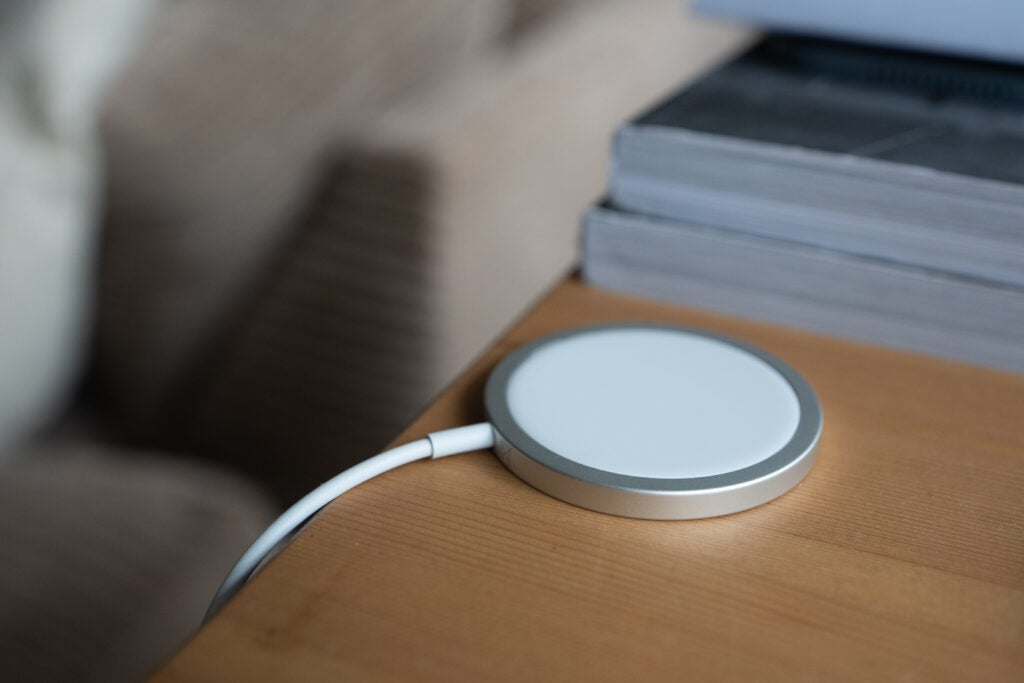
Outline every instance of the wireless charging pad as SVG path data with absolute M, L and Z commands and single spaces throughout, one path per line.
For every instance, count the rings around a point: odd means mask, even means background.
M 728 514 L 766 503 L 794 487 L 810 471 L 822 427 L 822 411 L 813 390 L 797 372 L 778 359 L 745 343 L 696 329 L 648 324 L 620 324 L 577 329 L 533 342 L 507 356 L 490 375 L 485 393 L 486 408 L 495 432 L 497 456 L 513 473 L 539 490 L 570 503 L 609 514 L 650 519 L 690 519 Z

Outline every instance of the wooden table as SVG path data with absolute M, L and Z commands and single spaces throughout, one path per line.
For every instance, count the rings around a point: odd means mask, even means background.
M 481 393 L 488 372 L 507 352 L 540 335 L 581 324 L 617 320 L 657 320 L 701 326 L 756 343 L 794 365 L 820 393 L 826 422 L 818 462 L 803 483 L 771 504 L 727 517 L 700 521 L 658 522 L 616 518 L 572 507 L 537 492 L 510 474 L 487 452 L 416 463 L 389 473 L 338 499 L 153 679 L 161 682 L 413 680 L 446 681 L 533 680 L 614 681 L 693 680 L 1024 681 L 1024 377 L 598 292 L 570 279 L 539 303 L 396 440 L 400 443 L 436 430 L 482 420 Z

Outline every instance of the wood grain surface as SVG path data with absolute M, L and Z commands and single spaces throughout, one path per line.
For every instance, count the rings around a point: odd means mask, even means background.
M 796 489 L 763 507 L 721 518 L 680 522 L 641 521 L 601 515 L 556 501 L 520 482 L 486 452 L 409 465 L 357 488 L 328 507 L 309 528 L 153 678 L 157 681 L 622 681 L 728 680 L 807 681 L 1024 681 L 1024 377 L 603 293 L 570 279 L 541 301 L 395 441 L 404 442 L 435 430 L 482 420 L 482 386 L 491 367 L 512 348 L 546 333 L 587 323 L 628 320 L 668 321 L 704 327 L 756 343 L 793 365 L 817 388 L 826 421 L 817 464 Z

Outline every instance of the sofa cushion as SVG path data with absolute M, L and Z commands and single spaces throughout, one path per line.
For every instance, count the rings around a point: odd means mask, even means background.
M 27 453 L 0 473 L 0 652 L 0 667 L 4 680 L 23 682 L 132 682 L 140 680 L 167 658 L 199 624 L 215 589 L 246 546 L 272 518 L 273 509 L 264 494 L 236 478 L 206 466 L 139 453 L 117 452 L 94 446 L 64 446 L 57 449 Z
M 540 292 L 573 265 L 579 213 L 603 191 L 610 131 L 626 117 L 742 43 L 746 34 L 733 28 L 698 26 L 685 18 L 677 0 L 582 3 L 551 17 L 544 27 L 460 71 L 409 106 L 395 108 L 367 129 L 358 148 L 337 149 L 304 234 L 286 254 L 274 279 L 214 371 L 210 388 L 199 397 L 190 448 L 230 459 L 278 486 L 288 498 L 379 448 Z
M 213 369 L 208 389 L 196 400 L 196 412 L 191 418 L 190 450 L 215 457 L 268 483 L 285 499 L 294 499 L 319 482 L 374 454 L 410 420 L 435 388 L 432 372 L 436 353 L 431 329 L 433 247 L 421 213 L 431 204 L 433 176 L 418 158 L 375 154 L 365 157 L 351 149 L 339 153 L 334 164 L 325 170 L 327 181 L 313 201 L 303 228 L 236 339 Z
M 90 320 L 99 192 L 98 139 L 97 122 L 100 99 L 112 73 L 132 43 L 149 0 L 20 0 L 0 5 L 0 263 L 0 447 L 21 438 L 47 421 L 61 406 L 74 387 L 87 346 Z
M 552 19 L 556 18 L 560 13 L 586 0 L 511 0 L 512 5 L 506 35 L 512 41 L 529 36 L 535 29 L 541 29 Z M 590 4 L 594 4 L 594 0 L 590 0 Z
M 333 141 L 358 134 L 384 106 L 403 100 L 490 43 L 505 23 L 504 0 L 359 1 L 303 0 L 293 2 L 181 0 L 162 4 L 145 49 L 121 81 L 110 102 L 105 122 L 109 176 L 108 212 L 102 258 L 99 321 L 99 378 L 116 405 L 141 425 L 151 427 L 202 373 L 206 353 L 215 345 L 275 261 L 275 253 L 292 239 L 294 220 L 306 200 L 325 148 Z
M 574 266 L 580 217 L 588 204 L 602 196 L 606 183 L 609 147 L 614 129 L 626 119 L 749 43 L 749 31 L 690 18 L 677 0 L 642 0 L 577 4 L 551 18 L 543 29 L 517 43 L 513 51 L 479 63 L 417 101 L 417 106 L 393 110 L 364 136 L 364 159 L 373 148 L 381 155 L 418 159 L 431 172 L 433 191 L 420 216 L 431 247 L 431 311 L 435 382 L 447 382 L 536 297 Z

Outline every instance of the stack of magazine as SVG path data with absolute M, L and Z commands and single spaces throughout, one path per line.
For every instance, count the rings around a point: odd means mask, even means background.
M 777 34 L 620 129 L 614 143 L 608 199 L 585 216 L 582 244 L 584 278 L 597 286 L 1024 373 L 1024 69 L 1013 65 Z

